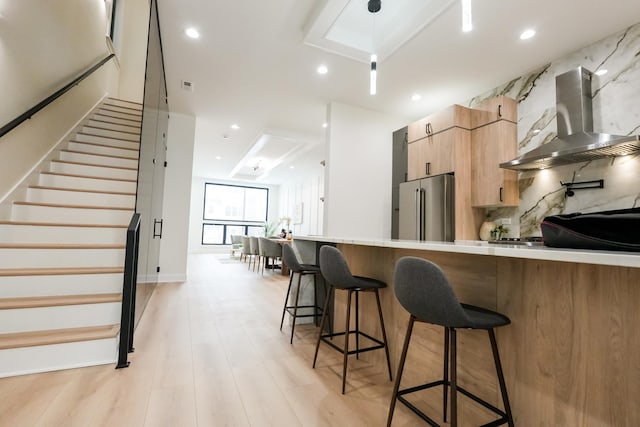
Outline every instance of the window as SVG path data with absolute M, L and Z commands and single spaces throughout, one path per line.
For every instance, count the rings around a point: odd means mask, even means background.
M 249 187 L 229 185 L 206 183 L 204 197 L 204 208 L 203 219 L 206 221 L 225 221 L 248 222 L 266 222 L 267 218 L 268 202 L 268 188 Z
M 205 183 L 202 238 L 202 245 L 231 245 L 231 235 L 265 236 L 263 223 L 267 221 L 268 197 L 269 192 L 267 188 Z

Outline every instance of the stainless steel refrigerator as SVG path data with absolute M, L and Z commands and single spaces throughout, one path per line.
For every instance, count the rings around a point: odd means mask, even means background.
M 454 241 L 455 229 L 454 176 L 449 173 L 432 177 L 401 183 L 399 191 L 400 204 L 399 239 L 434 241 Z

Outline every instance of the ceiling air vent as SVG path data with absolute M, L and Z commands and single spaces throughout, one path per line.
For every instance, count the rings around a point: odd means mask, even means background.
M 181 82 L 181 86 L 183 90 L 189 91 L 193 91 L 193 84 L 191 81 L 187 81 L 184 80 Z

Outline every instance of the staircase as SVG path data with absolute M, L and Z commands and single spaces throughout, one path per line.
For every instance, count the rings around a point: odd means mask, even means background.
M 29 185 L 23 200 L 13 202 L 9 219 L 0 220 L 0 377 L 102 364 L 115 363 L 117 356 L 126 235 L 126 229 L 135 208 L 135 201 L 141 120 L 141 104 L 107 98 L 70 134 L 70 138 L 61 144 L 54 160 L 43 166 L 36 183 Z

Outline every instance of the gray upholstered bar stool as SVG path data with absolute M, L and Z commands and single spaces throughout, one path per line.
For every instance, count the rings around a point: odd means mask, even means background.
M 259 245 L 259 241 L 258 237 L 252 236 L 250 236 L 250 254 L 252 255 L 252 259 L 250 261 L 249 265 L 249 269 L 251 269 L 251 265 L 253 261 L 254 271 L 255 271 L 257 263 L 259 262 L 260 258 Z
M 391 424 L 397 399 L 433 427 L 439 425 L 405 399 L 403 395 L 437 386 L 443 386 L 443 420 L 447 422 L 447 409 L 448 387 L 451 387 L 451 427 L 457 426 L 457 393 L 459 392 L 497 414 L 500 418 L 484 426 L 497 426 L 507 423 L 510 427 L 514 425 L 494 332 L 494 328 L 510 324 L 510 319 L 502 314 L 478 307 L 460 303 L 443 271 L 436 264 L 420 258 L 404 257 L 397 262 L 395 272 L 395 294 L 401 305 L 409 312 L 410 316 L 389 410 L 387 426 Z M 456 340 L 456 332 L 458 328 L 487 330 L 489 336 L 504 407 L 503 411 L 457 385 Z M 413 327 L 416 321 L 443 326 L 445 330 L 443 379 L 441 380 L 402 390 L 399 389 Z
M 272 261 L 271 267 L 273 272 L 275 272 L 276 266 L 276 260 L 282 259 L 282 246 L 278 243 L 271 240 L 263 237 L 259 237 L 259 249 L 261 260 L 262 261 L 259 266 L 263 275 L 265 266 L 270 258 Z
M 343 353 L 343 364 L 342 395 L 345 392 L 347 361 L 349 355 L 356 354 L 356 358 L 361 353 L 379 349 L 384 349 L 386 357 L 390 381 L 392 377 L 389 354 L 383 317 L 378 290 L 387 286 L 384 282 L 372 278 L 353 276 L 342 254 L 337 248 L 330 246 L 321 246 L 319 255 L 320 267 L 323 277 L 330 287 L 329 293 L 325 301 L 313 363 L 313 368 L 315 368 L 320 342 L 323 341 L 333 348 Z M 371 292 L 375 294 L 382 335 L 382 341 L 359 330 L 359 292 Z M 328 311 L 329 302 L 335 294 L 335 289 L 347 291 L 346 325 L 344 332 L 335 332 L 323 333 Z M 355 330 L 350 329 L 351 306 L 352 296 L 355 292 Z M 342 348 L 330 341 L 333 337 L 345 335 L 345 340 Z M 364 348 L 360 348 L 360 335 L 376 344 Z M 349 350 L 349 334 L 355 334 L 355 350 Z
M 322 313 L 322 308 L 318 306 L 317 299 L 317 276 L 321 274 L 320 266 L 311 264 L 301 264 L 298 260 L 296 255 L 290 244 L 284 244 L 282 248 L 282 254 L 284 262 L 290 271 L 290 279 L 283 309 L 280 330 L 282 330 L 285 314 L 288 313 L 292 316 L 291 334 L 290 343 L 292 343 L 295 329 L 296 319 L 303 317 L 319 317 Z M 313 305 L 299 305 L 299 298 L 301 291 L 301 278 L 306 275 L 313 275 L 313 284 L 314 288 L 313 301 Z M 295 301 L 292 305 L 288 305 L 293 281 L 294 274 L 298 274 L 297 289 L 295 293 Z M 298 314 L 299 309 L 307 310 L 312 309 L 313 313 Z
M 250 237 L 248 236 L 241 236 L 242 246 L 241 251 L 242 249 L 240 261 L 241 260 L 242 261 L 243 256 L 244 258 L 246 263 L 248 257 L 251 255 Z

